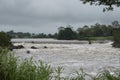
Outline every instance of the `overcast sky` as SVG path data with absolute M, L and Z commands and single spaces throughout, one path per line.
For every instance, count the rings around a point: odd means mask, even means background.
M 57 32 L 57 28 L 61 26 L 72 25 L 74 28 L 75 29 L 84 25 L 91 25 L 96 23 L 109 24 L 113 21 L 116 20 L 120 21 L 120 8 L 114 8 L 114 11 L 105 12 L 105 13 L 102 12 L 103 6 L 98 7 L 96 6 L 91 6 L 88 4 L 84 5 L 83 3 L 78 0 L 0 0 L 0 30 L 6 31 L 13 30 L 17 32 L 20 31 L 24 32 L 39 33 L 52 33 Z

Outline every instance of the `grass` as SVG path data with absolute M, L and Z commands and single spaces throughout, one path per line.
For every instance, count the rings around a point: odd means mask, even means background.
M 90 79 L 93 80 L 120 80 L 120 70 L 115 71 L 114 74 L 112 74 L 107 70 L 105 70 L 99 73 L 95 76 L 93 77 L 85 72 L 81 68 L 80 70 L 75 72 L 74 75 L 72 72 L 73 76 L 63 77 L 60 75 L 62 74 L 64 69 L 63 68 L 58 66 L 56 69 L 54 69 L 49 65 L 42 61 L 38 61 L 40 62 L 37 64 L 34 63 L 36 62 L 33 62 L 32 58 L 23 60 L 21 63 L 21 60 L 20 62 L 18 58 L 14 56 L 14 54 L 6 49 L 1 49 L 0 47 L 0 80 L 87 80 L 86 77 L 92 78 Z
M 113 40 L 113 36 L 102 36 L 100 37 L 79 37 L 78 40 Z
M 97 74 L 99 75 L 97 75 L 95 80 L 120 80 L 120 71 L 117 71 L 113 74 L 109 72 L 111 71 L 105 70 L 99 73 Z
M 113 40 L 113 36 L 108 36 L 106 37 L 89 37 L 90 40 Z
M 24 60 L 20 63 L 18 59 L 17 60 L 17 56 L 16 58 L 13 53 L 7 52 L 7 50 L 2 50 L 0 54 L 0 80 L 50 80 L 52 79 L 52 75 L 53 71 L 51 67 L 50 66 L 50 65 L 43 63 L 45 62 L 39 61 L 39 65 L 35 65 L 31 57 L 31 59 L 26 59 Z

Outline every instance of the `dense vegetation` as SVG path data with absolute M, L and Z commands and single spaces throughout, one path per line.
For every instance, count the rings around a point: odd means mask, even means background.
M 75 73 L 71 73 L 72 75 L 73 76 L 63 77 L 61 76 L 63 72 L 63 68 L 61 67 L 54 68 L 54 69 L 49 65 L 42 61 L 39 61 L 36 66 L 35 62 L 33 62 L 32 58 L 30 59 L 19 60 L 18 57 L 15 57 L 14 54 L 5 49 L 1 49 L 0 47 L 0 80 L 88 80 L 85 78 L 89 78 L 89 80 L 120 80 L 120 71 L 118 70 L 115 71 L 114 74 L 111 74 L 109 70 L 102 71 L 95 76 L 90 76 L 92 75 L 88 74 L 81 69 L 79 71 L 75 71 Z
M 110 25 L 104 25 L 97 24 L 90 26 L 90 27 L 86 25 L 86 26 L 83 27 L 78 29 L 77 32 L 78 30 L 78 38 L 79 40 L 84 39 L 93 39 L 91 38 L 95 39 L 92 37 L 106 37 L 113 36 L 112 32 L 113 34 L 113 27 Z
M 107 9 L 107 11 L 112 10 L 113 10 L 115 6 L 118 7 L 120 7 L 120 0 L 79 0 L 82 1 L 84 4 L 89 3 L 92 5 L 103 5 L 108 7 L 103 8 L 103 12 L 105 12 Z M 115 28 L 113 32 L 114 32 L 113 35 L 114 39 L 112 40 L 114 40 L 113 47 L 119 47 L 120 49 L 120 28 L 119 30 L 120 26 L 120 23 L 119 25 L 118 21 L 114 21 L 113 24 L 113 25 Z M 114 6 L 114 7 L 113 8 L 113 6 Z
M 8 34 L 13 38 L 54 38 L 56 34 L 52 35 L 54 34 L 48 34 L 40 33 L 38 34 L 26 32 L 27 33 L 23 32 L 15 32 L 12 30 L 10 31 L 8 31 L 7 34 Z
M 113 37 L 114 35 L 113 41 L 114 39 L 113 47 L 117 47 L 118 48 L 119 47 L 120 49 L 120 28 L 116 28 L 118 29 L 114 29 L 114 32 Z
M 59 33 L 58 31 L 57 39 L 62 40 L 72 40 L 77 38 L 77 33 L 74 31 L 73 31 L 71 26 L 70 25 L 66 27 L 67 28 L 61 27 L 59 29 Z
M 7 34 L 4 32 L 0 32 L 0 47 L 4 48 L 8 48 L 12 46 L 11 39 L 11 37 Z
M 0 45 L 2 47 L 6 46 L 10 46 L 11 44 L 10 39 L 11 39 L 10 37 L 11 36 L 13 38 L 54 38 L 60 40 L 90 40 L 88 41 L 93 40 L 114 40 L 113 47 L 120 47 L 120 25 L 118 21 L 113 21 L 111 25 L 105 25 L 97 23 L 93 25 L 89 26 L 86 25 L 77 29 L 78 30 L 73 30 L 73 27 L 69 25 L 65 27 L 60 27 L 58 28 L 58 32 L 54 34 L 50 34 L 38 33 L 40 34 L 28 33 L 18 32 L 10 31 L 6 33 L 2 32 L 0 34 L 0 39 L 1 37 L 0 42 L 1 42 Z M 8 33 L 10 36 L 9 36 L 7 35 Z
M 76 30 L 73 30 L 73 27 L 69 25 L 65 27 L 60 27 L 58 28 L 58 32 L 54 34 L 46 34 L 42 33 L 36 34 L 27 32 L 27 33 L 20 32 L 16 32 L 12 31 L 6 32 L 13 38 L 56 38 L 62 40 L 71 40 L 76 39 L 81 40 L 85 40 L 89 38 L 92 39 L 94 39 L 94 37 L 108 37 L 113 36 L 113 31 L 115 27 L 112 25 L 102 25 L 98 23 L 95 24 L 90 26 L 84 25 L 86 26 L 82 26 Z

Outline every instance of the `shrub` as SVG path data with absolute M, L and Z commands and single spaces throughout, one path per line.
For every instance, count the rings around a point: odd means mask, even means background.
M 113 42 L 113 47 L 120 48 L 120 28 L 118 28 L 114 30 L 113 35 L 114 36 L 113 38 L 114 44 Z
M 57 36 L 57 39 L 62 40 L 73 40 L 77 38 L 77 33 L 74 31 L 72 29 L 69 25 L 68 27 L 60 29 Z
M 1 53 L 0 51 L 0 80 L 51 80 L 52 78 L 52 73 L 53 73 L 52 69 L 50 65 L 43 63 L 45 62 L 39 61 L 39 64 L 37 65 L 35 65 L 31 57 L 31 59 L 26 59 L 24 60 L 20 63 L 18 59 L 17 60 L 17 56 L 16 58 L 13 53 L 9 52 L 8 50 L 0 49 Z
M 105 70 L 99 73 L 98 74 L 95 79 L 96 80 L 120 80 L 120 72 L 118 71 L 117 73 L 117 71 L 113 74 L 109 73 L 111 72 L 107 70 Z
M 4 32 L 0 32 L 0 47 L 4 48 L 8 48 L 12 46 L 11 37 L 7 34 Z

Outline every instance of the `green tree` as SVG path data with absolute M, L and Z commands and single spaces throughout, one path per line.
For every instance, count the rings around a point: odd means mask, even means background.
M 11 37 L 6 33 L 4 32 L 0 32 L 0 47 L 5 48 L 10 48 L 12 45 L 11 41 Z
M 113 5 L 119 7 L 120 7 L 120 0 L 79 0 L 81 1 L 85 4 L 86 3 L 90 3 L 92 5 L 103 5 L 108 6 L 104 8 L 103 11 L 108 10 L 113 10 Z
M 94 29 L 94 36 L 103 36 L 104 32 L 103 33 L 102 26 L 98 23 L 97 22 L 94 26 L 93 31 Z
M 72 30 L 71 26 L 67 26 L 66 28 L 62 27 L 59 28 L 59 32 L 58 33 L 57 39 L 64 40 L 71 40 L 76 39 L 76 32 Z
M 112 39 L 113 34 L 111 33 L 113 33 L 113 29 L 112 25 L 103 25 L 102 23 L 102 25 L 98 23 L 94 24 L 96 25 L 86 26 L 86 25 L 77 29 L 77 34 L 78 32 L 77 39 L 80 40 L 84 40 L 95 39 L 95 36 L 97 38 L 98 37 L 102 37 L 100 38 L 105 37 L 107 38 L 105 39 Z
M 114 42 L 113 45 L 112 43 L 113 47 L 120 48 L 120 28 L 116 29 L 115 28 L 113 34 L 114 36 Z
M 112 21 L 112 24 L 114 28 L 113 33 L 114 38 L 113 41 L 114 39 L 113 47 L 119 47 L 120 49 L 120 25 L 118 21 L 114 21 L 113 23 Z
M 86 25 L 81 28 L 78 28 L 77 32 L 78 30 L 78 37 L 76 37 L 80 40 L 89 40 L 89 38 L 93 35 L 92 30 L 89 26 Z

